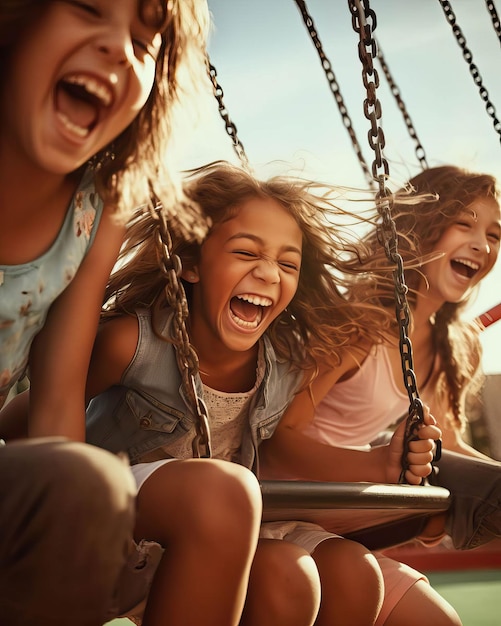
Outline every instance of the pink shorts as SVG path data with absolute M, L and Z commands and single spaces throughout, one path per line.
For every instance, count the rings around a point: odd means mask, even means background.
M 419 580 L 423 580 L 429 584 L 428 580 L 425 575 L 407 565 L 386 556 L 378 552 L 373 552 L 380 566 L 384 580 L 385 591 L 383 604 L 375 626 L 380 626 L 384 624 L 391 612 L 409 589 Z M 287 522 L 266 522 L 262 524 L 260 536 L 264 538 L 282 539 L 299 545 L 311 554 L 320 543 L 328 539 L 339 536 L 324 530 L 323 528 L 313 523 L 305 522 L 285 521 Z

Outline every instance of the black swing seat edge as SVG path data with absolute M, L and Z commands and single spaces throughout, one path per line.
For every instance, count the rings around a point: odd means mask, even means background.
M 316 524 L 327 531 L 361 543 L 371 550 L 379 550 L 408 542 L 420 535 L 429 516 L 447 511 L 451 503 L 451 495 L 447 489 L 426 484 L 418 486 L 361 482 L 318 482 L 287 480 L 261 480 L 260 484 L 263 498 L 263 522 L 278 522 L 282 524 L 308 522 Z
M 411 485 L 359 482 L 335 482 L 280 480 L 260 480 L 264 510 L 271 509 L 336 509 L 340 508 L 367 509 L 392 509 L 447 510 L 450 504 L 450 493 L 446 488 L 428 485 Z

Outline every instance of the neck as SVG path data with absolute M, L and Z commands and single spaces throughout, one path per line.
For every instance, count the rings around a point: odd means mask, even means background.
M 257 357 L 257 345 L 254 350 L 238 353 L 233 352 L 225 356 L 219 354 L 217 358 L 209 358 L 203 355 L 199 355 L 199 369 L 202 382 L 212 389 L 228 393 L 242 393 L 250 390 L 254 386 L 256 379 Z
M 11 265 L 29 262 L 44 253 L 53 242 L 58 233 L 80 176 L 80 172 L 65 176 L 51 174 L 30 168 L 18 169 L 10 161 L 5 167 L 5 158 L 0 166 L 0 263 Z
M 62 195 L 70 195 L 81 176 L 81 170 L 66 174 L 56 174 L 45 171 L 25 161 L 21 163 L 15 157 L 7 158 L 0 153 L 0 207 L 16 206 L 16 212 L 22 212 L 24 207 L 36 207 L 36 211 L 40 211 L 40 205 L 49 204 Z
M 415 306 L 413 307 L 412 314 L 413 327 L 417 328 L 429 325 L 431 319 L 437 312 L 445 302 L 432 299 L 428 294 L 418 294 Z

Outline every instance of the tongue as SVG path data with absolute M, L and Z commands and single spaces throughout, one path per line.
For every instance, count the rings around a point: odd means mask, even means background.
M 57 109 L 69 119 L 75 125 L 82 128 L 90 128 L 97 118 L 97 111 L 96 107 L 93 103 L 71 95 L 66 89 L 59 87 L 56 101 Z
M 246 321 L 251 322 L 255 321 L 258 315 L 260 307 L 246 301 L 236 298 L 232 298 L 231 303 L 231 309 L 233 313 L 241 319 Z

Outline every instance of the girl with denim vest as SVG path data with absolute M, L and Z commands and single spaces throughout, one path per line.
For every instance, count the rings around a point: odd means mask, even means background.
M 185 350 L 180 337 L 178 315 L 165 274 L 162 246 L 154 213 L 143 212 L 130 224 L 122 256 L 123 263 L 112 276 L 107 291 L 108 303 L 94 349 L 88 383 L 90 402 L 87 413 L 88 441 L 116 452 L 128 452 L 139 489 L 136 539 L 143 554 L 152 549 L 152 541 L 166 549 L 155 572 L 149 570 L 152 582 L 143 623 L 160 624 L 163 609 L 156 595 L 168 582 L 168 561 L 173 539 L 165 529 L 179 522 L 177 501 L 187 496 L 176 475 L 185 464 L 202 476 L 215 464 L 247 466 L 259 474 L 259 446 L 271 436 L 295 393 L 305 384 L 305 373 L 325 354 L 338 354 L 356 328 L 366 338 L 382 335 L 392 322 L 386 311 L 370 307 L 354 319 L 350 304 L 339 294 L 340 281 L 333 275 L 342 265 L 342 251 L 351 245 L 346 220 L 362 221 L 334 206 L 335 190 L 299 179 L 278 176 L 265 182 L 228 163 L 218 162 L 192 172 L 185 185 L 186 194 L 200 206 L 209 230 L 202 240 L 185 238 L 174 215 L 169 223 L 173 253 L 183 261 L 180 275 L 188 302 L 187 332 L 199 363 L 192 370 L 196 400 L 192 402 L 183 383 Z M 382 576 L 375 557 L 359 544 L 334 536 L 311 558 L 311 535 L 322 529 L 308 523 L 264 524 L 251 572 L 241 624 L 271 625 L 318 624 L 369 624 L 375 622 L 382 600 Z M 431 424 L 420 431 L 421 440 L 412 443 L 410 481 L 417 482 L 430 471 L 432 440 L 440 432 Z M 191 459 L 200 404 L 207 408 L 213 459 Z M 401 433 L 388 446 L 387 468 L 380 472 L 396 483 L 400 471 Z M 214 501 L 212 514 L 200 524 L 221 524 L 217 508 L 220 492 L 208 492 L 200 481 L 199 500 L 203 503 Z M 232 550 L 233 532 L 221 551 Z M 364 588 L 364 603 L 358 596 Z M 322 598 L 318 615 L 321 580 Z

